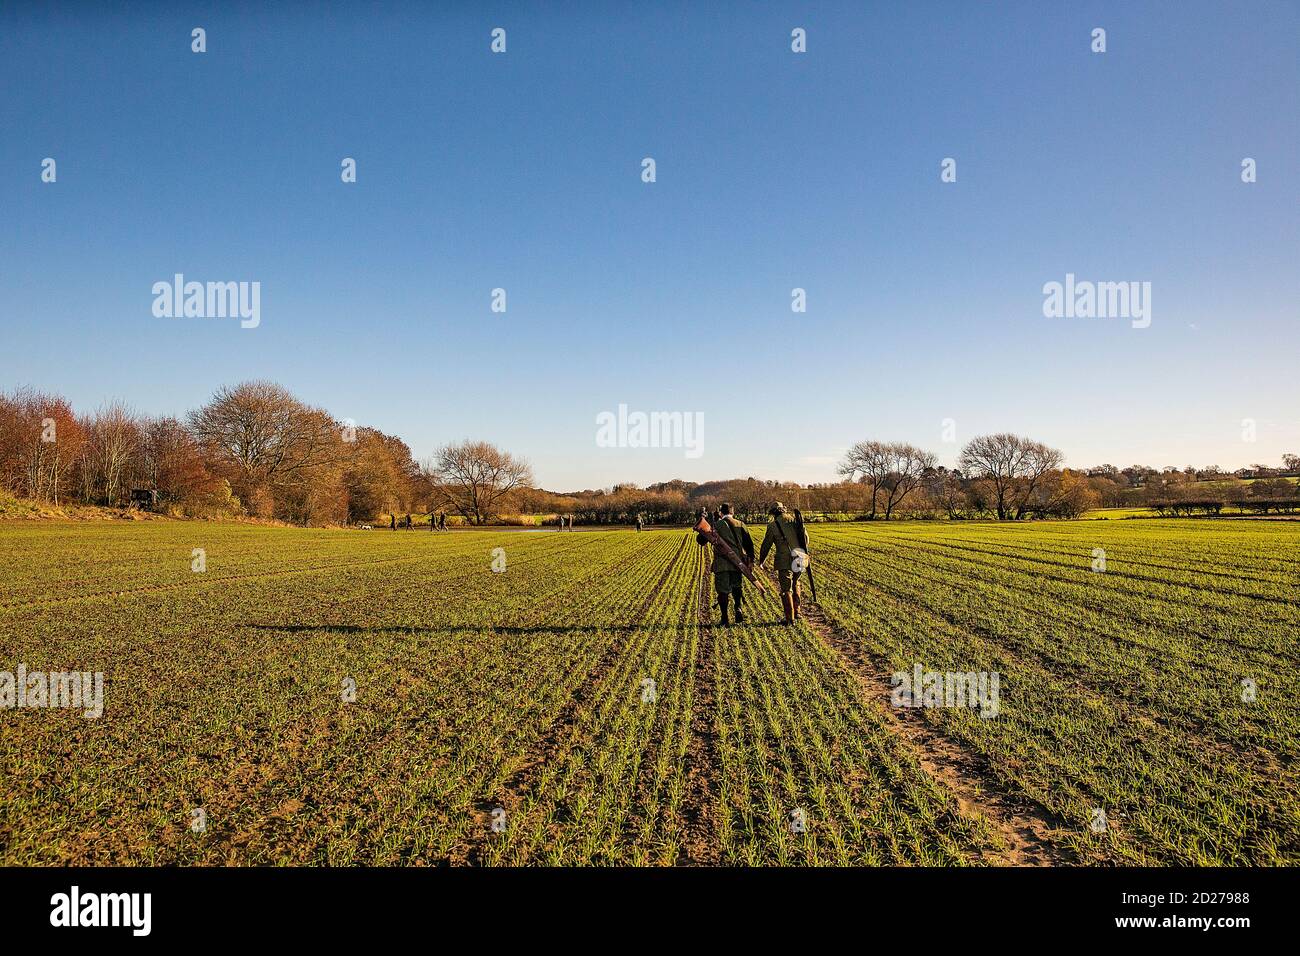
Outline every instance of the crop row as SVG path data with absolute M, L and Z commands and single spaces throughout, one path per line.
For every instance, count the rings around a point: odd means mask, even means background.
M 1163 586 L 1158 578 L 1093 573 L 1082 545 L 1100 533 L 1076 524 L 1066 536 L 1030 526 L 1013 538 L 979 525 L 930 533 L 926 527 L 817 529 L 818 571 L 824 610 L 835 625 L 858 638 L 886 670 L 925 669 L 1000 672 L 1002 704 L 996 719 L 981 719 L 968 711 L 938 709 L 931 714 L 946 733 L 984 756 L 999 778 L 1078 827 L 1070 842 L 1087 858 L 1150 863 L 1294 862 L 1300 852 L 1295 773 L 1291 769 L 1299 716 L 1294 679 L 1295 608 L 1272 600 L 1266 590 L 1225 596 L 1207 571 L 1179 570 Z M 1144 536 L 1126 532 L 1102 545 L 1144 560 Z M 1282 561 L 1297 539 L 1284 533 L 1270 544 L 1275 558 Z M 1025 558 L 1025 545 L 1036 547 L 1058 569 L 1045 574 L 1041 555 Z M 1164 540 L 1159 561 L 1178 564 L 1178 551 Z M 1110 820 L 1102 834 L 1089 829 L 1099 808 Z M 1259 696 L 1245 701 L 1240 680 L 1250 677 Z
M 0 612 L 0 653 L 34 667 L 82 668 L 106 672 L 106 714 L 97 721 L 60 711 L 8 711 L 1 752 L 9 792 L 0 813 L 0 858 L 8 862 L 424 862 L 451 857 L 464 842 L 480 803 L 524 759 L 583 679 L 581 661 L 601 652 L 602 632 L 575 619 L 586 607 L 606 608 L 606 617 L 631 614 L 619 567 L 639 561 L 650 572 L 663 562 L 628 535 L 602 541 L 539 535 L 466 535 L 436 546 L 408 539 L 403 546 L 420 550 L 402 566 L 328 568 L 335 536 L 317 531 L 315 553 L 298 576 L 252 575 L 233 581 L 77 602 L 76 614 L 57 604 Z M 508 565 L 501 575 L 490 571 L 491 547 L 504 547 Z M 198 835 L 188 829 L 193 809 L 205 810 L 208 830 Z M 356 702 L 340 699 L 344 680 L 356 681 Z M 257 530 L 268 552 L 284 540 Z

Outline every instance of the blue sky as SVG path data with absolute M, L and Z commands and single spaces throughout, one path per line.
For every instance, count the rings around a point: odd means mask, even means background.
M 856 439 L 911 440 L 952 461 L 962 441 L 985 430 L 1019 430 L 1063 449 L 1070 464 L 1243 465 L 1300 451 L 1300 225 L 1300 6 L 1293 3 L 749 4 L 262 4 L 257 5 L 0 6 L 0 389 L 25 383 L 64 394 L 85 411 L 114 396 L 148 413 L 184 413 L 225 383 L 268 377 L 334 413 L 402 436 L 420 458 L 445 441 L 483 437 L 529 458 L 543 487 L 568 490 L 635 481 L 755 476 L 805 481 L 833 480 L 835 459 Z M 189 279 L 262 283 L 261 324 L 153 317 L 151 285 L 179 271 Z M 1045 319 L 1042 286 L 1069 273 L 1088 280 L 1152 282 L 1152 326 L 1135 330 L 1126 319 Z M 619 407 L 704 413 L 704 452 L 596 447 L 596 415 Z M 490 30 L 507 29 L 507 53 L 490 53 Z M 341 158 L 357 159 L 358 182 L 340 182 Z M 807 29 L 808 53 L 790 52 L 792 28 Z M 206 28 L 208 52 L 191 53 L 190 30 Z M 1092 28 L 1107 29 L 1107 53 L 1090 52 Z M 793 287 L 807 289 L 807 313 L 790 312 Z M 957 159 L 957 183 L 939 181 L 944 157 Z M 1258 182 L 1241 183 L 1242 158 L 1257 160 Z M 43 158 L 57 159 L 57 183 L 40 182 Z M 507 313 L 489 311 L 495 287 L 507 289 Z M 645 156 L 657 160 L 657 183 L 640 181 Z M 1241 440 L 1245 418 L 1256 421 L 1256 442 Z M 958 442 L 941 441 L 949 417 Z

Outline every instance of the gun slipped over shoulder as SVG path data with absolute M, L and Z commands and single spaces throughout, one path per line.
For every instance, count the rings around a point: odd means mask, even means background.
M 712 545 L 716 553 L 732 564 L 761 592 L 766 590 L 761 580 L 755 573 L 751 565 L 743 560 L 729 543 L 722 538 L 705 517 L 702 513 L 693 529 Z

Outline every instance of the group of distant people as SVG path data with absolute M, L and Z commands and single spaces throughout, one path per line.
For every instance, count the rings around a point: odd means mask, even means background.
M 395 513 L 390 513 L 390 530 L 394 531 L 400 528 L 412 531 L 414 527 L 412 514 L 408 513 L 400 520 Z M 429 527 L 431 531 L 447 530 L 447 516 L 445 512 L 430 513 Z M 558 531 L 572 531 L 575 519 L 573 515 L 558 515 Z M 638 514 L 635 520 L 636 529 L 639 533 L 644 527 L 643 516 Z
M 395 513 L 390 513 L 390 530 L 396 531 L 399 527 L 408 530 L 413 530 L 414 525 L 412 516 L 409 512 L 400 521 Z M 445 512 L 430 513 L 430 531 L 447 530 L 447 516 Z M 573 515 L 558 515 L 558 531 L 573 531 L 575 519 Z M 644 523 L 642 515 L 637 515 L 635 523 L 637 532 L 643 531 Z
M 573 531 L 573 515 L 559 515 L 555 522 L 559 524 L 560 531 Z M 645 518 L 641 515 L 637 515 L 637 532 L 646 527 Z
M 399 526 L 407 530 L 414 530 L 412 514 L 407 513 L 400 523 L 395 513 L 390 513 L 390 530 L 397 530 Z M 430 513 L 430 531 L 446 530 L 446 515 L 443 511 L 436 513 Z
M 558 530 L 563 531 L 572 531 L 574 524 L 574 515 L 558 515 Z M 639 532 L 643 530 L 644 524 L 643 517 L 638 514 L 635 521 L 636 529 Z

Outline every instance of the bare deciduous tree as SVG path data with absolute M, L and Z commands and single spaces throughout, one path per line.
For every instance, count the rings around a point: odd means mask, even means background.
M 869 484 L 871 488 L 871 515 L 876 517 L 879 493 L 885 493 L 885 518 L 889 519 L 895 507 L 916 488 L 927 471 L 934 468 L 937 460 L 934 454 L 906 443 L 894 442 L 864 441 L 856 444 L 849 449 L 839 468 L 840 474 Z
M 863 441 L 855 444 L 849 449 L 839 467 L 838 472 L 851 481 L 855 480 L 867 484 L 871 489 L 871 518 L 876 517 L 878 493 L 882 483 L 888 475 L 889 457 L 886 444 L 878 441 Z
M 950 519 L 958 519 L 967 517 L 967 510 L 970 504 L 967 490 L 960 475 L 941 467 L 927 473 L 922 480 L 926 495 L 934 508 L 939 509 Z
M 1024 517 L 1032 496 L 1046 475 L 1059 468 L 1064 459 L 1061 452 L 1037 441 L 1008 433 L 974 437 L 963 449 L 958 460 L 959 467 L 970 477 L 988 480 L 993 489 L 997 516 L 1001 520 L 1013 515 L 1018 519 Z
M 165 417 L 148 420 L 143 427 L 143 441 L 140 459 L 140 473 L 142 480 L 159 493 L 161 500 L 171 503 L 185 502 L 214 492 L 221 484 L 208 471 L 200 449 L 189 430 L 176 418 Z
M 885 516 L 886 520 L 890 517 L 895 507 L 905 499 L 919 484 L 926 473 L 933 470 L 937 460 L 934 454 L 905 443 L 892 443 L 887 446 L 889 454 L 889 469 L 884 482 L 884 488 L 887 494 Z
M 284 388 L 271 382 L 247 382 L 234 387 L 222 387 L 208 404 L 190 414 L 190 427 L 209 456 L 229 471 L 238 492 L 242 495 L 302 485 L 317 470 L 340 463 L 346 455 L 340 427 L 326 412 L 305 406 Z
M 140 452 L 143 439 L 140 423 L 134 412 L 122 401 L 112 401 L 102 406 L 89 421 L 86 428 L 88 453 L 84 460 L 91 470 L 87 485 L 95 490 L 102 501 L 110 505 L 117 503 L 125 479 L 128 475 L 134 458 Z
M 495 516 L 504 497 L 517 489 L 529 487 L 534 479 L 529 464 L 485 442 L 466 441 L 458 444 L 442 446 L 426 468 L 438 498 L 473 524 L 482 525 Z

